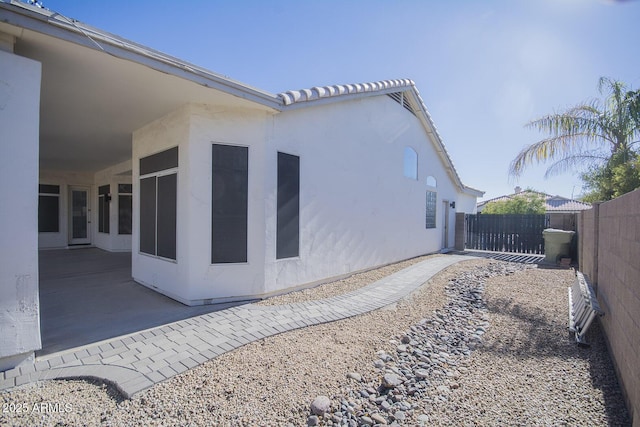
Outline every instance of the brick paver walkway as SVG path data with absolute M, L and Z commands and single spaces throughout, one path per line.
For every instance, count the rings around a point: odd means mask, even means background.
M 0 373 L 0 389 L 7 389 L 30 382 L 60 378 L 93 378 L 109 382 L 116 386 L 124 396 L 129 397 L 154 385 L 245 344 L 277 334 L 312 325 L 335 321 L 368 312 L 396 302 L 411 293 L 444 268 L 471 257 L 455 255 L 430 258 L 353 292 L 325 299 L 279 306 L 258 306 L 249 304 L 199 316 L 79 348 L 37 358 L 34 364 L 28 364 Z

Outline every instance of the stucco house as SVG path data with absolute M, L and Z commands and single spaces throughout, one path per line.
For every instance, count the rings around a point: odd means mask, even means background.
M 515 187 L 514 193 L 482 201 L 477 203 L 477 212 L 481 214 L 486 205 L 491 202 L 497 202 L 509 200 L 516 196 L 527 195 L 532 195 L 540 197 L 544 200 L 547 227 L 553 228 L 576 231 L 576 214 L 584 210 L 591 209 L 592 204 L 573 199 L 557 195 L 551 195 L 546 193 L 530 190 L 523 190 L 519 187 Z
M 556 196 L 541 192 L 529 190 L 523 190 L 519 187 L 515 187 L 514 193 L 497 197 L 479 202 L 477 204 L 477 210 L 480 214 L 486 205 L 491 202 L 497 202 L 509 200 L 516 196 L 529 194 L 541 197 L 544 199 L 545 207 L 545 213 L 549 214 L 554 213 L 576 213 L 581 211 L 590 209 L 592 207 L 590 203 L 583 202 L 578 200 L 572 199 L 557 195 Z
M 52 12 L 13 1 L 0 0 L 0 197 L 0 370 L 19 364 L 40 348 L 38 250 L 92 246 L 109 251 L 131 251 L 133 278 L 141 284 L 188 305 L 261 298 L 369 268 L 453 247 L 455 212 L 473 213 L 482 192 L 463 185 L 412 80 L 389 80 L 372 83 L 329 86 L 269 94 Z

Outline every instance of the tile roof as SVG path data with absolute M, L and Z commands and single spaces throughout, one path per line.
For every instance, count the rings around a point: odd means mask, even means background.
M 577 211 L 590 209 L 592 206 L 591 204 L 571 199 L 569 199 L 559 196 L 554 196 L 546 199 L 546 210 L 551 212 L 556 211 Z
M 305 89 L 282 92 L 277 95 L 282 101 L 284 105 L 291 105 L 295 103 L 317 100 L 323 98 L 336 97 L 344 95 L 367 93 L 368 92 L 378 92 L 390 89 L 394 89 L 394 91 L 403 90 L 409 90 L 415 87 L 414 81 L 408 79 L 399 79 L 395 80 L 385 80 L 376 82 L 314 87 L 309 89 Z
M 39 21 L 30 23 L 32 29 L 43 32 L 97 49 L 116 57 L 135 61 L 163 72 L 181 76 L 207 87 L 211 87 L 262 104 L 278 111 L 305 106 L 312 102 L 338 102 L 346 98 L 364 96 L 372 96 L 403 93 L 408 94 L 413 101 L 411 110 L 421 122 L 429 135 L 448 172 L 455 183 L 464 192 L 479 197 L 485 193 L 463 184 L 456 170 L 428 111 L 413 81 L 409 79 L 385 80 L 376 82 L 326 86 L 298 90 L 288 91 L 275 95 L 259 90 L 147 47 L 66 17 L 56 12 L 25 4 L 15 0 L 0 0 L 0 9 L 17 11 Z M 53 31 L 53 27 L 64 31 Z M 23 25 L 28 21 L 21 21 Z
M 477 204 L 477 208 L 481 208 L 490 202 L 495 202 L 511 200 L 515 196 L 526 194 L 537 194 L 543 196 L 545 199 L 545 208 L 546 212 L 572 212 L 590 209 L 592 205 L 588 203 L 563 197 L 558 195 L 554 196 L 549 194 L 535 191 L 525 190 L 520 192 L 501 196 L 480 202 Z

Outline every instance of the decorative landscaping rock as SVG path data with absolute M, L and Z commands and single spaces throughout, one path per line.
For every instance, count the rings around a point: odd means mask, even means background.
M 360 374 L 355 372 L 352 372 L 347 374 L 347 378 L 353 379 L 354 380 L 358 382 L 361 382 L 362 380 L 362 378 Z
M 374 423 L 379 424 L 385 425 L 388 424 L 386 419 L 380 414 L 376 413 L 376 414 L 371 415 L 371 418 Z
M 387 388 L 394 388 L 400 385 L 402 382 L 398 375 L 390 373 L 384 375 L 382 381 L 382 385 Z
M 316 415 L 322 416 L 329 411 L 331 404 L 331 400 L 326 396 L 318 396 L 312 401 L 311 406 L 311 412 Z
M 431 419 L 428 415 L 414 410 L 437 401 L 448 401 L 460 386 L 455 380 L 465 371 L 464 361 L 474 349 L 482 345 L 482 336 L 489 326 L 482 296 L 486 278 L 528 267 L 522 265 L 499 263 L 493 263 L 475 271 L 467 272 L 450 281 L 446 288 L 449 304 L 411 326 L 407 331 L 388 341 L 396 351 L 388 354 L 385 350 L 379 350 L 374 365 L 382 373 L 376 389 L 373 383 L 350 392 L 342 401 L 357 402 L 342 407 L 339 425 L 360 425 L 385 424 L 391 421 L 396 425 L 427 425 Z M 351 379 L 362 380 L 359 374 L 351 373 L 346 376 Z M 388 414 L 389 420 L 382 414 Z

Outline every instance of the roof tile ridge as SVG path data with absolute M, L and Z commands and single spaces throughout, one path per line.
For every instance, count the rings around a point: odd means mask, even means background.
M 403 88 L 416 90 L 414 81 L 410 79 L 396 79 L 394 80 L 383 80 L 371 82 L 344 84 L 338 84 L 326 86 L 315 86 L 309 89 L 290 90 L 285 92 L 278 93 L 276 96 L 281 99 L 285 106 L 300 102 L 305 102 L 315 100 L 322 98 L 328 98 L 351 94 L 374 92 L 395 88 Z

